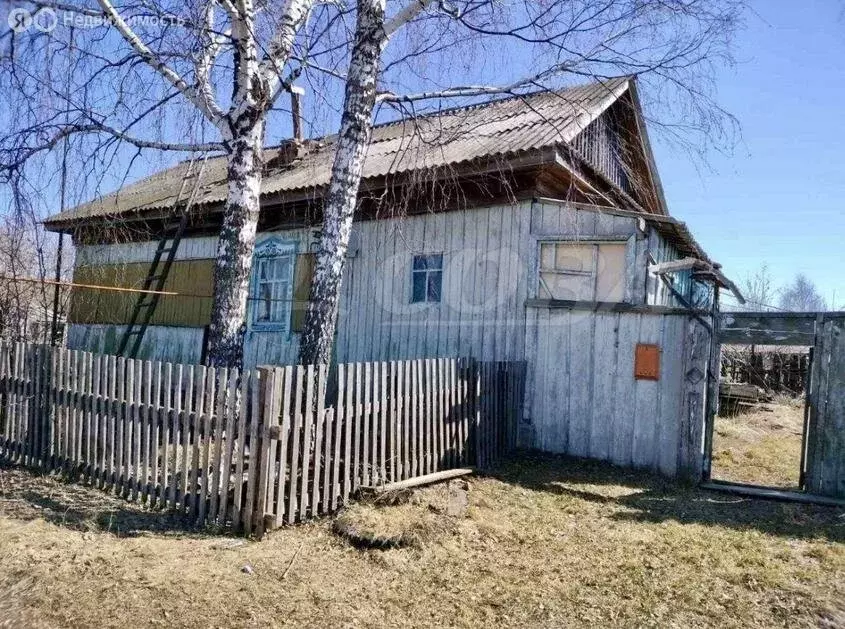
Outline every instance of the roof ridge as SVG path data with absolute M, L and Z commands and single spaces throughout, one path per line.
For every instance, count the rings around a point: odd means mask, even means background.
M 373 124 L 372 129 L 382 129 L 405 123 L 411 120 L 431 119 L 452 114 L 461 111 L 471 111 L 519 99 L 525 99 L 546 94 L 555 94 L 560 95 L 566 92 L 601 85 L 605 85 L 619 81 L 629 81 L 633 79 L 633 75 L 621 75 L 577 84 L 556 89 L 539 89 L 534 91 L 511 95 L 500 98 L 496 97 L 480 102 L 446 108 L 406 118 L 402 118 Z M 329 138 L 337 137 L 337 132 L 309 138 L 305 138 L 305 142 L 325 144 Z M 262 150 L 274 150 L 282 148 L 294 141 L 291 137 L 279 143 L 264 146 Z M 172 168 L 188 162 L 191 158 L 187 158 L 176 163 Z M 169 167 L 155 174 L 169 171 Z M 215 155 L 209 159 L 221 157 L 223 155 Z
M 519 99 L 529 98 L 545 94 L 562 94 L 569 91 L 595 86 L 617 81 L 630 81 L 632 76 L 624 76 L 610 77 L 600 80 L 591 81 L 556 89 L 539 89 L 534 91 L 511 95 L 499 98 L 493 98 L 475 103 L 443 109 L 413 117 L 415 119 L 433 118 L 451 114 L 460 111 L 470 111 Z M 406 121 L 405 118 L 376 124 L 373 128 L 383 128 Z
M 534 91 L 511 95 L 500 98 L 496 97 L 475 103 L 451 107 L 406 118 L 400 118 L 375 124 L 372 126 L 372 130 L 388 128 L 392 126 L 406 123 L 410 120 L 420 120 L 436 118 L 463 111 L 471 111 L 519 99 L 525 99 L 547 94 L 554 94 L 561 95 L 565 92 L 612 83 L 619 81 L 629 81 L 635 78 L 631 75 L 621 75 L 572 85 L 557 89 L 539 89 Z M 334 133 L 306 139 L 311 142 L 324 142 L 330 138 L 334 138 L 338 134 Z M 282 148 L 290 139 L 278 144 L 266 146 L 265 150 Z

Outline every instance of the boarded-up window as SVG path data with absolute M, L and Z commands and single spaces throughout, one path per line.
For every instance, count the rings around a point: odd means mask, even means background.
M 542 298 L 566 300 L 620 302 L 624 300 L 625 290 L 625 243 L 589 242 L 541 242 L 540 247 L 539 283 L 538 296 Z
M 150 325 L 202 327 L 210 323 L 212 300 L 214 259 L 200 259 L 194 260 L 176 261 L 172 264 L 163 288 L 164 291 L 179 294 L 161 296 L 151 320 Z M 128 324 L 140 293 L 114 291 L 101 288 L 84 288 L 74 287 L 71 292 L 68 320 L 72 323 L 91 324 Z M 75 267 L 73 279 L 75 283 L 103 287 L 142 288 L 150 268 L 150 263 L 130 263 L 128 264 L 91 265 Z

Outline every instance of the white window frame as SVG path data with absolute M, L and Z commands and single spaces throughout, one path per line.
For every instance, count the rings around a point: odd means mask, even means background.
M 290 325 L 297 246 L 295 242 L 285 241 L 278 238 L 270 238 L 259 243 L 254 251 L 251 279 L 250 302 L 249 314 L 250 328 L 256 331 L 272 331 L 286 333 L 290 333 Z M 269 262 L 276 262 L 286 260 L 288 267 L 288 277 L 271 280 L 271 284 L 284 284 L 282 294 L 275 297 L 279 301 L 271 305 L 272 312 L 278 315 L 278 319 L 267 321 L 258 319 L 261 309 L 261 286 L 267 282 L 259 279 L 260 266 Z
M 411 260 L 411 269 L 410 304 L 437 304 L 443 301 L 444 270 L 445 262 L 443 252 L 428 252 L 426 253 L 413 253 Z M 435 273 L 440 273 L 440 286 L 439 297 L 436 301 L 428 299 L 428 290 L 429 276 Z M 419 257 L 430 257 L 440 256 L 440 265 L 439 269 L 434 268 L 416 269 L 414 267 L 415 260 Z M 424 299 L 417 301 L 414 300 L 414 280 L 418 275 L 424 277 L 424 284 L 425 292 Z

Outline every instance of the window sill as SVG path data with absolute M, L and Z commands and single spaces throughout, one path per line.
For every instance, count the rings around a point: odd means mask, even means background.
M 569 300 L 543 299 L 527 299 L 524 304 L 528 308 L 562 309 L 603 312 L 627 312 L 661 314 L 697 314 L 708 315 L 710 311 L 702 310 L 688 310 L 688 309 L 654 305 L 634 304 L 623 302 L 604 302 Z
M 288 327 L 284 324 L 280 324 L 267 323 L 263 324 L 254 324 L 248 328 L 248 332 L 265 332 L 288 333 Z

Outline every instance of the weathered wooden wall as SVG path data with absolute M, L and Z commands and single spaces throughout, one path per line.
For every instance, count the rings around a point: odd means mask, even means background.
M 194 327 L 152 326 L 147 328 L 137 358 L 187 364 L 199 364 L 201 360 L 204 334 L 204 328 Z M 92 325 L 72 324 L 67 327 L 67 348 L 106 354 L 116 354 L 125 325 Z
M 529 358 L 525 410 L 528 427 L 523 432 L 523 443 L 543 450 L 611 461 L 619 465 L 649 468 L 667 475 L 699 476 L 701 464 L 708 336 L 702 324 L 684 314 L 664 314 L 580 311 L 567 309 L 531 308 L 528 317 L 526 354 Z M 660 348 L 660 376 L 658 381 L 634 379 L 635 348 L 638 343 L 657 344 Z
M 674 307 L 682 307 L 681 303 L 670 290 L 664 281 L 656 274 L 648 273 L 647 280 L 647 304 Z M 680 255 L 672 244 L 666 241 L 657 230 L 651 227 L 648 234 L 648 250 L 655 263 L 667 262 L 679 259 Z M 691 276 L 691 271 L 687 270 L 672 274 L 674 281 L 672 285 L 674 289 L 684 297 L 688 302 L 692 303 L 694 286 Z
M 809 426 L 807 440 L 805 487 L 809 493 L 845 499 L 845 315 L 827 317 L 817 325 L 811 379 Z
M 625 104 L 616 103 L 588 125 L 573 141 L 574 146 L 597 170 L 627 193 L 633 193 L 630 179 L 633 166 L 628 163 L 629 149 L 626 145 L 629 140 L 624 131 Z
M 537 297 L 537 258 L 540 240 L 611 239 L 626 243 L 625 301 L 636 304 L 646 303 L 648 248 L 659 247 L 659 259 L 677 255 L 639 229 L 637 219 L 594 207 L 550 201 L 536 201 L 502 205 L 456 212 L 430 214 L 355 223 L 354 244 L 343 285 L 336 354 L 337 361 L 391 360 L 433 356 L 472 356 L 482 360 L 520 360 L 524 357 L 526 299 Z M 294 325 L 290 334 L 247 328 L 245 365 L 295 363 L 298 352 L 298 328 Z M 410 304 L 412 255 L 423 253 L 443 253 L 443 302 Z M 80 246 L 77 267 L 133 265 L 153 258 L 155 242 Z M 200 356 L 186 355 L 180 349 L 202 337 L 198 329 L 150 331 L 144 344 L 151 359 L 192 360 Z M 214 258 L 216 245 L 215 237 L 185 238 L 177 254 L 177 260 L 186 264 Z M 98 338 L 107 328 L 73 325 L 70 332 L 71 346 L 96 351 L 109 351 L 108 339 Z M 293 243 L 301 258 L 308 252 L 315 236 L 310 228 L 261 233 L 257 242 L 274 237 Z M 179 355 L 152 348 L 165 338 Z M 650 297 L 647 303 L 663 303 L 659 298 Z M 294 322 L 302 318 L 294 313 Z
M 678 255 L 641 226 L 638 218 L 561 202 L 535 201 L 456 212 L 421 215 L 356 223 L 343 289 L 336 352 L 337 362 L 399 360 L 426 357 L 472 357 L 482 360 L 527 360 L 529 386 L 524 417 L 531 422 L 524 445 L 654 469 L 669 475 L 695 473 L 701 457 L 706 357 L 691 359 L 689 333 L 689 316 L 647 311 L 647 304 L 666 301 L 647 275 L 647 254 L 663 259 Z M 617 240 L 626 244 L 625 301 L 640 307 L 637 312 L 596 312 L 555 308 L 537 303 L 538 249 L 543 240 L 588 240 L 592 239 Z M 154 326 L 148 329 L 140 354 L 147 359 L 199 362 L 204 329 Z M 294 364 L 297 359 L 299 334 L 260 331 L 247 327 L 245 367 L 261 364 Z M 412 255 L 443 253 L 443 302 L 410 304 Z M 81 248 L 80 259 L 85 262 L 132 263 L 152 258 L 154 243 Z M 70 326 L 70 347 L 109 352 L 119 338 L 119 326 Z M 633 355 L 636 342 L 660 344 L 663 352 L 661 378 L 657 381 L 633 380 Z M 215 238 L 192 238 L 184 242 L 177 259 L 204 259 L 214 256 Z M 260 234 L 259 240 L 276 236 L 296 244 L 298 253 L 308 252 L 314 236 L 310 228 Z
M 214 259 L 196 259 L 174 261 L 162 290 L 180 294 L 161 296 L 151 320 L 152 325 L 194 327 L 208 325 L 210 321 L 212 302 Z M 94 288 L 74 288 L 68 314 L 68 321 L 72 323 L 111 324 L 128 324 L 139 293 L 108 291 Z M 99 286 L 116 286 L 141 289 L 149 272 L 149 264 L 145 262 L 133 262 L 102 265 L 79 265 L 75 267 L 73 279 L 75 283 Z
M 527 294 L 529 202 L 456 212 L 430 214 L 355 223 L 353 256 L 348 259 L 339 321 L 336 360 L 343 361 L 406 359 L 420 357 L 473 357 L 484 360 L 519 360 L 523 357 L 524 304 Z M 299 334 L 256 330 L 248 326 L 245 350 L 245 364 L 294 364 L 297 358 Z M 443 302 L 410 304 L 412 258 L 420 253 L 442 253 L 444 257 Z M 184 355 L 202 336 L 201 328 L 149 328 L 141 351 L 151 358 L 192 361 L 200 356 Z M 155 242 L 79 247 L 78 264 L 130 264 L 152 259 Z M 106 336 L 120 338 L 114 326 L 70 325 L 69 347 L 106 352 L 113 345 Z M 216 238 L 186 238 L 181 245 L 176 260 L 208 259 L 215 255 Z M 305 254 L 314 236 L 311 228 L 260 234 L 258 242 L 275 236 L 294 243 L 298 252 Z
M 181 244 L 162 290 L 180 294 L 162 296 L 152 317 L 151 325 L 191 327 L 204 327 L 210 322 L 213 288 L 213 273 L 216 237 L 186 238 Z M 74 281 L 81 284 L 141 288 L 149 271 L 149 263 L 154 253 L 156 243 L 142 242 L 80 247 L 74 271 Z M 132 310 L 138 298 L 138 293 L 110 291 L 93 288 L 76 288 L 72 291 L 68 319 L 70 324 L 105 324 L 122 325 L 130 322 Z M 310 230 L 300 229 L 282 233 L 268 232 L 258 237 L 259 244 L 269 238 L 281 238 L 294 245 L 295 253 L 293 299 L 290 324 L 292 332 L 302 331 L 313 269 L 314 254 L 309 251 Z
M 344 293 L 337 345 L 338 360 L 380 360 L 432 356 L 471 356 L 483 360 L 519 360 L 523 357 L 524 302 L 527 296 L 526 271 L 529 208 L 528 203 L 364 223 L 358 229 L 360 249 L 344 282 Z M 443 296 L 441 303 L 410 303 L 412 255 L 421 253 L 444 253 Z

